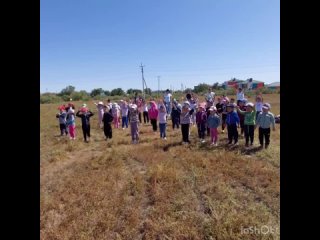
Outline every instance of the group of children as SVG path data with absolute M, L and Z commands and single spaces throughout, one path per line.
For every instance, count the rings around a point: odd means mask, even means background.
M 260 145 L 262 148 L 265 141 L 265 148 L 268 148 L 270 141 L 270 126 L 275 131 L 275 117 L 270 111 L 270 104 L 264 103 L 261 96 L 256 97 L 256 104 L 251 103 L 247 103 L 246 99 L 237 97 L 237 104 L 234 99 L 229 100 L 227 96 L 218 97 L 216 104 L 214 96 L 205 98 L 207 102 L 199 103 L 187 94 L 186 100 L 181 105 L 175 98 L 170 104 L 167 100 L 156 103 L 155 101 L 146 102 L 143 98 L 136 98 L 128 102 L 122 100 L 118 103 L 111 103 L 109 99 L 107 105 L 102 102 L 95 103 L 98 113 L 99 127 L 103 128 L 104 133 L 106 140 L 112 138 L 112 122 L 115 128 L 120 128 L 120 122 L 122 122 L 122 128 L 126 129 L 130 123 L 132 143 L 138 143 L 139 139 L 139 126 L 142 122 L 142 113 L 145 125 L 150 120 L 154 132 L 156 133 L 159 125 L 160 134 L 160 138 L 167 140 L 166 130 L 168 117 L 171 118 L 173 129 L 181 127 L 182 139 L 182 144 L 189 144 L 190 126 L 195 123 L 198 130 L 198 135 L 200 142 L 204 143 L 206 135 L 211 137 L 211 145 L 218 146 L 218 127 L 222 127 L 222 134 L 227 126 L 228 136 L 228 144 L 238 145 L 238 128 L 242 128 L 240 134 L 245 136 L 245 147 L 253 146 L 254 136 L 254 131 L 258 127 Z M 69 102 L 68 106 L 59 106 L 60 113 L 56 116 L 59 120 L 61 135 L 70 133 L 70 139 L 75 140 L 75 117 L 81 118 L 84 141 L 89 143 L 90 135 L 90 119 L 94 114 L 89 110 L 85 104 L 75 113 L 75 108 L 73 104 Z M 167 110 L 170 106 L 170 111 Z

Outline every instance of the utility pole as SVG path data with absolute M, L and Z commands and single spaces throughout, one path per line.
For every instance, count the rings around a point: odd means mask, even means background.
M 142 79 L 142 83 L 143 87 L 142 88 L 142 93 L 144 100 L 145 98 L 145 89 L 144 91 L 146 83 L 145 82 L 143 68 L 144 67 L 141 62 L 140 68 L 141 66 Z
M 160 98 L 160 76 L 157 76 L 158 80 L 158 98 Z

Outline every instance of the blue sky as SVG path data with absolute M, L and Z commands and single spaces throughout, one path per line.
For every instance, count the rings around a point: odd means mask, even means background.
M 147 86 L 154 90 L 158 89 L 157 76 L 160 76 L 160 89 L 181 89 L 181 83 L 186 87 L 192 87 L 203 82 L 211 84 L 217 82 L 221 83 L 234 77 L 241 79 L 251 78 L 269 83 L 280 81 L 280 0 L 83 0 L 79 1 L 71 0 L 40 0 L 40 92 L 57 92 L 69 85 L 75 86 L 77 90 L 85 90 L 90 91 L 95 88 L 102 88 L 106 90 L 111 90 L 119 87 L 125 90 L 132 88 L 142 88 L 140 64 L 145 65 L 144 70 Z

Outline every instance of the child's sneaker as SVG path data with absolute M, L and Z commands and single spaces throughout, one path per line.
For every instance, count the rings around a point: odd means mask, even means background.
M 232 145 L 236 146 L 239 145 L 239 144 L 240 143 L 236 142 Z
M 216 146 L 218 146 L 218 143 L 213 144 Z
M 207 142 L 203 139 L 202 138 L 201 143 L 204 143 Z
M 226 131 L 222 130 L 222 134 L 223 133 Z
M 162 139 L 167 140 L 167 138 L 165 137 Z

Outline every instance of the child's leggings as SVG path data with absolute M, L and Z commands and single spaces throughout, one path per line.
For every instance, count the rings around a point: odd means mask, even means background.
M 127 129 L 128 127 L 128 116 L 122 116 L 122 127 L 123 129 L 125 125 Z
M 132 141 L 137 140 L 139 140 L 139 135 L 138 122 L 132 122 L 130 123 L 131 127 L 131 131 Z
M 217 143 L 218 137 L 218 133 L 217 128 L 210 128 L 210 132 L 211 138 L 212 143 Z
M 119 128 L 119 118 L 120 117 L 116 116 L 114 118 L 114 126 L 115 128 Z
M 75 129 L 75 125 L 69 125 L 69 133 L 71 138 L 75 138 L 75 132 L 76 134 Z

